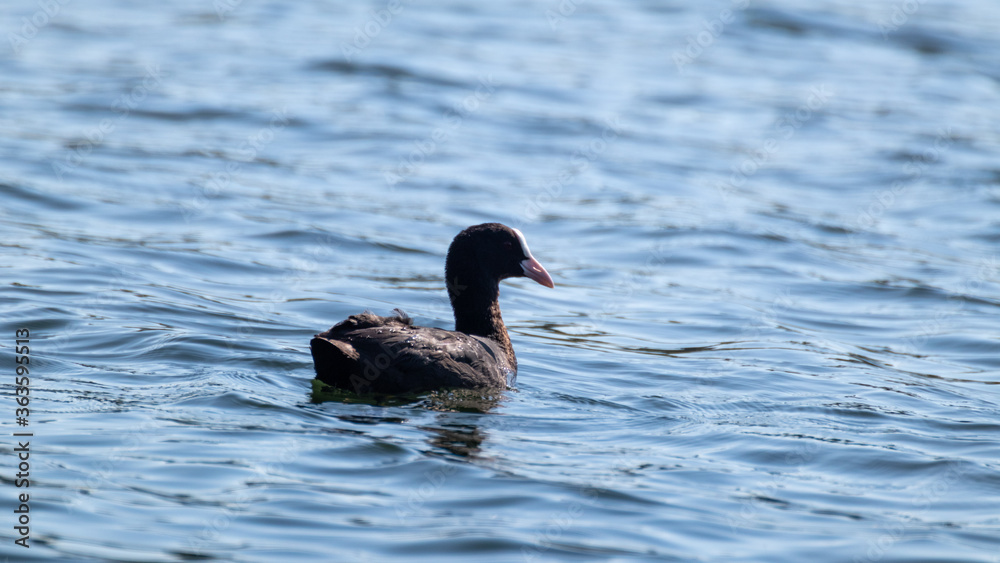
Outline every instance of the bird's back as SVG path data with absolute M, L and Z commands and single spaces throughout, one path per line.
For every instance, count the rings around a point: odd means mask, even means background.
M 464 388 L 503 388 L 513 384 L 514 371 L 508 363 L 500 346 L 490 339 L 437 328 L 414 326 L 410 318 L 398 310 L 396 316 L 384 317 L 369 313 L 354 315 L 323 333 L 317 334 L 310 343 L 318 379 L 332 386 L 361 393 L 406 393 L 447 387 Z

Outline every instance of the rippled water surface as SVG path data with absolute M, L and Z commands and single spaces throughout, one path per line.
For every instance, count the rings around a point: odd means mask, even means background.
M 0 23 L 6 42 L 0 50 L 0 336 L 5 374 L 0 419 L 7 433 L 0 491 L 1 554 L 11 561 L 705 561 L 1000 562 L 1000 5 L 990 0 L 939 2 L 758 1 L 368 2 L 176 1 L 141 3 L 8 1 Z M 314 401 L 309 337 L 352 313 L 403 308 L 421 324 L 451 328 L 442 275 L 445 250 L 459 229 L 487 220 L 520 227 L 557 284 L 552 291 L 523 279 L 504 282 L 500 301 L 521 363 L 517 389 L 499 393 L 428 394 L 415 402 Z M 27 427 L 15 425 L 15 330 L 30 329 L 30 413 Z M 14 544 L 16 495 L 30 491 L 30 549 Z M 18 431 L 30 431 L 30 489 L 15 487 Z

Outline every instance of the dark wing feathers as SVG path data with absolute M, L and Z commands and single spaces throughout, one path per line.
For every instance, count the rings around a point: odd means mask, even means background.
M 509 384 L 512 373 L 498 345 L 487 339 L 437 328 L 413 326 L 409 317 L 397 310 L 397 317 L 382 317 L 369 313 L 354 315 L 313 339 L 311 345 L 318 379 L 334 386 L 359 392 L 397 393 L 427 390 L 445 387 L 503 387 Z

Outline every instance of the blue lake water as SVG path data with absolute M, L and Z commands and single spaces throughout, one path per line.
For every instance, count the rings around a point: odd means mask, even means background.
M 396 2 L 181 0 L 156 3 L 8 1 L 0 21 L 0 353 L 3 357 L 0 555 L 11 561 L 518 561 L 1000 562 L 1000 5 L 994 1 L 711 1 Z M 503 283 L 500 303 L 521 364 L 516 391 L 427 395 L 415 403 L 313 402 L 309 337 L 353 313 L 404 308 L 419 324 L 452 327 L 442 276 L 448 242 L 464 227 L 489 220 L 519 227 L 557 285 L 551 290 L 520 278 Z M 15 332 L 30 330 L 30 413 L 25 427 L 15 423 Z M 30 488 L 17 488 L 16 432 L 30 432 Z M 16 545 L 18 494 L 30 492 L 30 549 Z

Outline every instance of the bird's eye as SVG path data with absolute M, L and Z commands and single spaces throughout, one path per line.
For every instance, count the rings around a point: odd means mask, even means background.
M 504 247 L 509 250 L 512 249 L 513 246 L 511 242 L 509 241 L 505 241 L 504 243 Z

